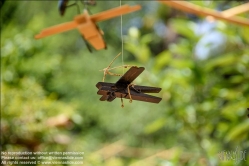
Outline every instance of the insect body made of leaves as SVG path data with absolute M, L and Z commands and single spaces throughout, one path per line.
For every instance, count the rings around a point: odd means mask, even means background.
M 123 108 L 123 99 L 129 99 L 131 103 L 132 101 L 133 100 L 143 101 L 145 102 L 158 103 L 162 100 L 161 99 L 160 97 L 152 96 L 144 93 L 159 93 L 161 90 L 161 88 L 155 87 L 144 86 L 134 85 L 132 82 L 143 72 L 145 68 L 143 67 L 139 67 L 133 66 L 115 83 L 97 82 L 96 87 L 100 90 L 96 93 L 103 96 L 99 99 L 102 101 L 109 101 L 109 102 L 113 101 L 116 97 L 121 98 L 122 105 L 121 105 Z
M 111 62 L 107 67 L 101 70 L 99 70 L 104 72 L 103 81 L 102 79 L 103 82 L 97 82 L 96 87 L 100 90 L 96 93 L 103 96 L 99 99 L 102 101 L 109 101 L 109 102 L 113 101 L 116 97 L 121 98 L 122 107 L 124 107 L 123 100 L 123 98 L 129 99 L 131 103 L 133 99 L 136 100 L 154 103 L 159 103 L 161 100 L 161 98 L 145 94 L 143 93 L 157 93 L 161 91 L 161 88 L 156 87 L 140 86 L 136 85 L 132 83 L 144 70 L 144 67 L 138 67 L 134 65 L 123 65 L 111 68 L 110 68 L 113 63 L 121 53 L 119 53 Z M 108 83 L 104 82 L 105 78 L 107 74 L 111 75 L 112 76 L 123 76 L 115 83 Z M 131 68 L 123 75 L 110 72 L 110 70 L 120 68 L 122 67 L 125 68 Z

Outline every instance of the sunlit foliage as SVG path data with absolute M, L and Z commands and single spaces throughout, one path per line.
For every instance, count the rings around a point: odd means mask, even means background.
M 123 166 L 131 164 L 140 165 L 234 165 L 234 160 L 222 161 L 219 157 L 219 153 L 223 151 L 247 150 L 247 161 L 239 161 L 239 165 L 249 165 L 249 123 L 246 110 L 249 106 L 249 28 L 218 21 L 210 23 L 205 19 L 170 8 L 155 1 L 122 1 L 123 4 L 141 4 L 144 9 L 133 14 L 123 16 L 124 53 L 123 58 L 125 64 L 144 66 L 147 70 L 134 82 L 138 84 L 162 87 L 159 96 L 163 98 L 159 105 L 135 101 L 131 104 L 125 100 L 125 107 L 121 109 L 121 102 L 117 99 L 111 103 L 105 102 L 100 102 L 97 93 L 96 83 L 102 80 L 102 73 L 98 71 L 107 66 L 112 59 L 121 51 L 120 18 L 116 18 L 99 24 L 100 28 L 104 31 L 108 49 L 89 53 L 77 31 L 72 31 L 38 40 L 34 40 L 34 35 L 44 28 L 67 21 L 71 20 L 78 11 L 74 8 L 69 8 L 65 16 L 61 17 L 57 12 L 57 1 L 6 1 L 1 8 L 2 23 L 1 28 L 1 151 L 85 151 L 84 164 L 89 165 Z M 135 153 L 129 156 L 119 153 L 106 159 L 96 152 L 106 144 L 111 143 L 121 140 L 125 146 L 137 148 L 152 149 L 151 153 L 144 156 Z M 207 2 L 193 2 L 214 9 L 224 9 L 241 4 L 243 2 L 235 2 L 225 3 L 221 1 Z M 96 7 L 89 7 L 93 14 L 110 8 L 119 6 L 119 1 L 98 1 Z M 151 156 L 163 150 L 169 150 L 171 155 L 167 154 L 165 158 L 158 156 L 149 161 L 147 157 Z M 121 56 L 112 66 L 123 65 Z M 119 78 L 107 76 L 106 81 L 114 82 Z M 116 71 L 122 73 L 122 70 Z

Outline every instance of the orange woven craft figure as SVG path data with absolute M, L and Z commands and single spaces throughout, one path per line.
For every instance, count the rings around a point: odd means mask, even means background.
M 120 7 L 119 7 L 99 13 L 93 15 L 89 15 L 86 9 L 84 13 L 76 16 L 75 17 L 73 21 L 61 24 L 45 29 L 39 34 L 34 37 L 37 39 L 60 33 L 71 30 L 75 28 L 77 28 L 83 37 L 85 39 L 97 50 L 104 49 L 106 46 L 103 37 L 102 38 L 103 32 L 97 27 L 96 22 L 98 22 L 103 21 L 109 19 L 125 14 L 136 11 L 141 9 L 141 6 L 139 5 L 134 6 L 130 7 L 129 5 L 124 5 Z

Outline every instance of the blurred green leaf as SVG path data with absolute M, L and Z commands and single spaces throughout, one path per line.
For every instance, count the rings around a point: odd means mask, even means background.
M 174 30 L 178 32 L 180 34 L 188 38 L 189 39 L 194 40 L 196 39 L 196 35 L 194 33 L 191 26 L 195 25 L 193 24 L 195 23 L 186 20 L 180 19 L 174 19 L 170 20 L 170 23 Z
M 151 134 L 157 131 L 162 128 L 165 124 L 166 123 L 166 119 L 165 118 L 161 118 L 159 119 L 158 119 L 150 124 L 146 126 L 145 131 L 146 134 Z
M 248 133 L 249 127 L 249 121 L 246 121 L 242 123 L 237 125 L 238 126 L 233 127 L 226 136 L 226 141 L 228 142 L 233 141 L 237 142 L 244 139 L 248 139 L 249 135 Z

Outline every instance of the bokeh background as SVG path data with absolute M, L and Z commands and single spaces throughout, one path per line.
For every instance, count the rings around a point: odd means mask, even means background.
M 171 8 L 155 1 L 122 1 L 122 4 L 134 5 L 138 4 L 142 5 L 142 10 L 122 16 L 122 31 L 124 42 L 124 64 L 141 66 L 145 67 L 145 71 L 135 80 L 135 84 L 160 87 L 162 91 L 157 96 L 162 97 L 162 101 L 158 104 L 135 101 L 129 103 L 128 99 L 124 101 L 125 108 L 121 108 L 121 101 L 117 99 L 110 103 L 98 101 L 100 97 L 97 93 L 96 83 L 102 81 L 103 73 L 98 70 L 105 68 L 122 49 L 121 34 L 121 17 L 98 23 L 99 27 L 104 31 L 104 37 L 107 43 L 107 50 L 89 52 L 77 30 L 74 30 L 37 40 L 33 39 L 42 29 L 71 20 L 78 14 L 76 6 L 68 8 L 63 18 L 58 14 L 58 1 L 1 1 L 1 151 L 84 151 L 84 165 L 95 166 L 158 165 L 166 166 L 183 165 L 235 165 L 235 160 L 224 161 L 218 156 L 222 151 L 233 152 L 237 149 L 241 151 L 247 151 L 246 160 L 238 161 L 237 165 L 249 165 L 249 121 L 247 117 L 249 104 L 249 28 L 220 21 L 209 22 L 207 19 Z M 196 4 L 218 10 L 224 10 L 244 3 L 247 1 L 190 1 Z M 116 1 L 97 1 L 96 6 L 89 6 L 90 13 L 96 13 L 120 6 L 120 1 Z M 116 82 L 119 77 L 107 76 L 106 82 Z M 112 67 L 122 65 L 121 56 L 114 63 Z M 248 17 L 248 12 L 239 16 Z M 122 74 L 122 69 L 113 72 Z

